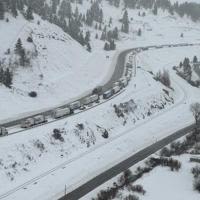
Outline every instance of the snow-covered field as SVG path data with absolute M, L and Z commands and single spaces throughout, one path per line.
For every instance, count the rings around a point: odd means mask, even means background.
M 7 168 L 1 172 L 4 187 L 1 187 L 1 194 L 12 188 L 25 182 L 57 166 L 61 165 L 57 171 L 53 171 L 47 176 L 40 180 L 35 181 L 28 186 L 22 186 L 27 190 L 21 189 L 15 193 L 16 197 L 25 198 L 31 191 L 33 192 L 39 188 L 43 188 L 37 192 L 38 196 L 33 196 L 33 199 L 41 198 L 44 193 L 48 193 L 50 198 L 55 194 L 61 195 L 64 191 L 64 185 L 71 187 L 75 184 L 80 184 L 84 181 L 91 178 L 93 174 L 99 173 L 121 159 L 123 159 L 133 153 L 157 140 L 170 134 L 174 131 L 193 122 L 193 117 L 189 110 L 189 105 L 194 99 L 199 98 L 198 89 L 193 88 L 180 78 L 172 74 L 172 78 L 177 80 L 172 82 L 172 86 L 176 92 L 170 92 L 175 101 L 174 105 L 168 102 L 164 110 L 153 110 L 152 115 L 148 116 L 148 108 L 152 104 L 152 100 L 159 104 L 160 100 L 164 94 L 162 91 L 163 86 L 158 82 L 154 81 L 151 74 L 144 70 L 149 70 L 161 68 L 160 61 L 162 59 L 163 67 L 172 68 L 171 64 L 168 65 L 167 49 L 161 50 L 153 50 L 139 55 L 138 62 L 143 68 L 137 70 L 137 76 L 133 78 L 126 91 L 111 101 L 79 115 L 70 118 L 66 120 L 65 119 L 47 126 L 42 127 L 0 139 L 1 146 L 2 168 Z M 129 101 L 132 97 L 139 107 L 135 112 L 126 116 L 126 123 L 124 126 L 124 119 L 117 117 L 112 106 L 121 102 Z M 63 134 L 64 142 L 53 139 L 52 132 L 54 128 L 58 128 L 63 129 Z M 190 52 L 191 56 L 200 50 L 200 47 L 182 47 L 180 51 Z M 109 139 L 102 138 L 102 135 L 105 129 L 109 132 Z M 153 59 L 154 53 L 159 56 L 160 60 L 157 59 L 157 63 L 151 63 Z M 56 185 L 52 185 L 50 180 L 59 180 Z M 181 48 L 175 48 L 174 53 L 179 52 Z M 78 123 L 84 126 L 83 130 L 77 125 Z M 150 64 L 148 65 L 142 65 L 142 61 Z M 191 91 L 191 95 L 187 95 L 186 91 Z M 12 195 L 5 199 L 13 199 Z M 145 54 L 152 54 L 150 58 Z M 50 193 L 54 186 L 54 193 Z M 178 62 L 179 58 L 173 62 Z M 44 145 L 44 149 L 40 147 Z M 170 70 L 171 73 L 175 72 Z
M 196 166 L 198 164 L 192 163 L 189 160 L 191 156 L 185 155 L 177 159 L 182 163 L 182 164 L 181 168 L 179 172 L 173 172 L 168 168 L 159 167 L 152 171 L 150 174 L 146 175 L 141 179 L 134 184 L 139 184 L 143 185 L 143 186 L 147 192 L 146 195 L 140 197 L 141 200 L 156 200 L 161 199 L 165 200 L 172 199 L 177 200 L 179 199 L 186 200 L 188 199 L 197 200 L 200 198 L 200 194 L 196 191 L 194 191 L 193 186 L 193 177 L 191 171 L 192 167 Z
M 38 54 L 32 61 L 32 67 L 22 68 L 15 68 L 13 90 L 9 90 L 2 86 L 0 91 L 1 99 L 0 116 L 1 120 L 13 117 L 21 116 L 25 113 L 55 106 L 79 97 L 87 92 L 91 91 L 91 89 L 105 81 L 112 70 L 111 62 L 115 52 L 103 52 L 104 42 L 95 38 L 96 32 L 100 37 L 101 31 L 90 28 L 91 38 L 92 53 L 88 53 L 86 50 L 73 40 L 59 28 L 54 25 L 42 20 L 40 25 L 37 24 L 38 18 L 37 16 L 33 22 L 26 22 L 20 15 L 16 20 L 9 16 L 10 23 L 0 21 L 0 27 L 5 27 L 0 31 L 1 41 L 0 59 L 6 58 L 6 62 L 10 62 L 10 56 L 3 55 L 9 47 L 11 50 L 11 60 L 15 61 L 15 55 L 13 55 L 14 48 L 18 38 L 21 38 L 23 44 L 26 49 Z M 168 13 L 160 10 L 158 16 L 152 15 L 151 11 L 140 10 L 146 12 L 146 16 L 142 17 L 138 16 L 138 10 L 132 10 L 128 9 L 130 19 L 132 19 L 130 25 L 130 35 L 120 33 L 120 39 L 117 43 L 117 50 L 131 48 L 134 46 L 145 46 L 151 44 L 156 44 L 194 42 L 199 42 L 199 30 L 196 24 L 186 17 L 181 19 L 176 15 L 172 16 Z M 118 21 L 123 14 L 123 10 L 109 6 L 107 2 L 103 1 L 102 6 L 104 11 L 105 21 L 108 23 L 110 17 L 114 18 L 112 28 L 116 26 L 120 29 L 122 24 Z M 82 6 L 78 5 L 80 11 L 85 12 L 90 5 L 88 1 Z M 37 98 L 32 98 L 27 95 L 31 91 L 35 91 L 39 94 Z M 33 44 L 28 43 L 26 40 L 29 35 L 32 35 L 34 42 Z M 142 36 L 138 38 L 137 32 L 140 27 L 142 31 Z M 179 37 L 181 33 L 184 33 L 184 38 Z M 105 58 L 110 54 L 110 59 Z
M 32 60 L 31 65 L 23 68 L 13 66 L 14 72 L 13 89 L 11 90 L 3 86 L 0 89 L 1 102 L 0 113 L 1 111 L 0 120 L 4 119 L 28 112 L 55 106 L 67 102 L 71 102 L 75 97 L 77 98 L 90 91 L 96 86 L 107 80 L 113 70 L 111 66 L 111 59 L 106 59 L 106 55 L 113 55 L 115 52 L 107 53 L 103 51 L 97 51 L 90 54 L 78 43 L 56 26 L 45 21 L 41 21 L 40 25 L 37 24 L 37 20 L 42 20 L 36 18 L 34 22 L 28 22 L 19 16 L 17 20 L 13 19 L 8 23 L 0 21 L 0 31 L 1 41 L 0 60 L 4 59 L 5 63 L 11 62 L 14 63 L 16 59 L 14 52 L 16 42 L 18 38 L 21 38 L 23 46 L 32 53 L 37 53 L 38 55 Z M 28 93 L 32 91 L 36 91 L 38 96 L 35 98 L 28 97 Z M 33 39 L 33 43 L 29 43 L 25 40 L 31 35 Z M 11 55 L 3 55 L 9 47 L 11 50 Z
M 136 77 L 133 77 L 126 90 L 112 100 L 85 112 L 56 122 L 6 137 L 0 138 L 0 199 L 55 199 L 63 195 L 65 186 L 69 191 L 118 162 L 147 146 L 181 128 L 194 122 L 189 109 L 191 103 L 200 99 L 199 89 L 191 86 L 185 81 L 176 75 L 172 68 L 187 56 L 191 58 L 195 55 L 200 56 L 200 46 L 150 50 L 137 55 L 137 65 L 142 67 L 137 69 Z M 22 42 L 27 49 L 38 51 L 38 56 L 33 62 L 33 67 L 29 69 L 16 69 L 14 83 L 16 90 L 12 92 L 1 86 L 0 91 L 0 119 L 4 119 L 30 111 L 51 107 L 81 95 L 107 79 L 113 68 L 112 61 L 116 51 L 110 53 L 103 51 L 104 42 L 94 39 L 97 30 L 91 29 L 91 44 L 93 51 L 89 53 L 77 43 L 55 26 L 43 21 L 38 26 L 37 21 L 28 23 L 22 19 L 18 20 L 12 19 L 9 24 L 0 23 L 1 57 L 8 48 L 13 49 L 18 38 L 23 37 Z M 160 11 L 158 16 L 153 15 L 148 10 L 145 17 L 138 17 L 138 10 L 128 10 L 131 20 L 130 35 L 121 34 L 120 39 L 117 43 L 117 50 L 154 44 L 183 43 L 196 43 L 200 42 L 198 23 L 193 22 L 186 18 L 181 19 L 177 16 L 171 16 L 167 13 Z M 161 69 L 169 69 L 173 91 L 156 82 L 148 71 L 152 71 L 155 75 Z M 118 105 L 122 103 L 129 102 L 132 98 L 135 103 L 131 105 L 134 112 L 127 113 L 124 118 L 118 118 L 114 111 L 114 104 Z M 107 20 L 112 16 L 115 25 L 120 26 L 118 21 L 122 13 L 121 9 L 111 7 L 103 1 L 105 16 Z M 37 99 L 32 99 L 26 95 L 31 90 L 35 90 L 39 93 Z M 52 136 L 54 128 L 62 130 L 60 140 Z M 31 33 L 35 44 L 27 44 L 26 38 Z M 138 38 L 137 33 L 138 28 L 142 28 L 142 36 Z M 184 38 L 179 37 L 184 32 Z M 169 91 L 168 95 L 162 89 Z M 109 54 L 111 59 L 105 58 Z M 7 38 L 4 32 L 9 33 Z M 1 26 L 5 28 L 2 32 Z M 109 137 L 105 138 L 107 132 Z
M 175 3 L 178 2 L 179 4 L 182 3 L 188 2 L 188 3 L 192 2 L 197 3 L 199 3 L 199 0 L 170 0 L 171 3 Z
M 125 188 L 123 190 L 119 191 L 117 197 L 115 198 L 116 200 L 125 199 L 126 196 L 133 194 L 137 196 L 141 200 L 157 200 L 161 199 L 166 200 L 171 199 L 176 200 L 180 199 L 185 200 L 189 199 L 196 200 L 200 198 L 200 194 L 194 190 L 193 185 L 193 176 L 191 172 L 192 168 L 199 165 L 194 162 L 190 162 L 191 155 L 184 154 L 184 155 L 172 157 L 178 160 L 181 164 L 181 169 L 178 171 L 172 171 L 167 167 L 163 167 L 159 166 L 155 168 L 150 172 L 144 175 L 139 179 L 131 185 L 141 185 L 145 191 L 144 195 L 134 192 Z M 118 182 L 121 175 L 120 174 L 97 188 L 93 191 L 81 198 L 81 200 L 88 200 L 96 197 L 98 193 L 102 190 L 106 190 L 107 188 L 112 187 L 114 182 Z M 129 169 L 134 173 L 136 172 L 138 167 L 145 167 L 145 161 L 142 161 Z M 158 155 L 153 155 L 151 156 L 155 157 Z

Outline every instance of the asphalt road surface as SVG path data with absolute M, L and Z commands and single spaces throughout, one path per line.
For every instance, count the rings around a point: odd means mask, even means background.
M 126 50 L 120 53 L 117 59 L 117 60 L 114 72 L 113 72 L 112 76 L 109 81 L 102 86 L 104 92 L 113 87 L 113 83 L 117 81 L 123 76 L 125 65 L 125 61 L 127 53 L 128 53 L 134 50 L 135 49 L 128 49 L 130 50 Z M 52 109 L 51 109 L 44 112 L 40 112 L 36 114 L 32 115 L 29 115 L 25 117 L 23 117 L 19 119 L 4 123 L 5 124 L 0 124 L 0 126 L 7 127 L 5 128 L 15 126 L 21 124 L 21 121 L 25 120 L 25 119 L 33 117 L 37 115 L 40 115 L 51 116 L 53 110 L 56 109 L 56 108 Z M 87 94 L 87 95 L 81 98 L 76 100 L 82 102 L 84 98 L 92 94 Z M 70 104 L 68 103 L 66 104 L 58 107 L 58 108 L 62 108 L 67 106 Z M 71 116 L 69 115 L 70 116 L 65 116 L 67 117 Z
M 65 196 L 59 199 L 60 200 L 77 200 L 79 199 L 99 186 L 117 175 L 144 159 L 161 149 L 175 140 L 187 134 L 192 131 L 195 127 L 195 124 L 194 124 L 180 130 L 169 136 L 153 144 L 131 156 L 129 158 L 114 166 L 108 170 L 91 179 L 91 180 L 86 183 L 73 191 L 69 193 Z

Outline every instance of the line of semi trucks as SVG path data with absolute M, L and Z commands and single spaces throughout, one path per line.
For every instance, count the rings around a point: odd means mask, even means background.
M 103 88 L 101 86 L 94 89 L 91 95 L 86 97 L 81 101 L 78 101 L 74 102 L 63 108 L 59 108 L 52 111 L 51 117 L 55 119 L 61 118 L 69 115 L 73 114 L 75 110 L 83 110 L 87 107 L 84 106 L 87 106 L 93 103 L 99 103 L 99 102 L 101 95 L 103 99 L 108 99 L 119 92 L 125 87 L 127 86 L 129 81 L 130 81 L 132 74 L 132 67 L 133 67 L 129 62 L 126 64 L 124 77 L 119 79 L 117 82 L 115 82 L 111 88 L 104 92 L 102 92 Z M 31 117 L 21 121 L 21 128 L 27 129 L 38 125 L 43 124 L 48 122 L 47 116 L 43 115 L 36 115 L 38 116 Z M 139 53 L 140 51 L 144 51 L 148 50 L 152 48 L 156 48 L 157 49 L 167 47 L 178 47 L 187 46 L 200 45 L 200 44 L 193 44 L 184 43 L 180 44 L 174 44 L 160 45 L 144 47 L 139 47 L 134 49 L 135 53 Z M 8 135 L 8 131 L 6 127 L 4 127 L 0 126 L 0 136 L 4 136 Z
M 110 98 L 114 95 L 118 93 L 124 88 L 127 86 L 129 81 L 130 81 L 132 74 L 132 65 L 129 63 L 127 63 L 125 72 L 124 77 L 113 83 L 113 86 L 109 89 L 107 91 L 103 92 L 103 87 L 101 86 L 95 88 L 92 92 L 92 94 L 79 101 L 76 101 L 71 103 L 65 107 L 63 108 L 58 108 L 53 110 L 51 114 L 52 119 L 57 119 L 65 117 L 73 114 L 75 110 L 82 110 L 86 109 L 86 106 L 90 106 L 94 103 L 99 103 L 101 98 L 105 100 L 109 99 Z M 26 129 L 39 125 L 44 124 L 48 122 L 47 116 L 42 114 L 39 115 L 35 116 L 34 116 L 21 121 L 20 127 L 24 129 Z M 9 134 L 7 128 L 5 127 L 0 127 L 0 136 L 5 136 Z

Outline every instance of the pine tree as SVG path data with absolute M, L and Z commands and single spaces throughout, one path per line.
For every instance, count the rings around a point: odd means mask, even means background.
M 16 1 L 10 1 L 11 12 L 14 17 L 16 18 L 18 15 L 17 8 Z
M 140 28 L 139 29 L 137 35 L 140 36 L 142 35 L 142 32 Z
M 20 37 L 17 41 L 16 45 L 15 46 L 15 53 L 19 55 L 20 55 L 20 51 L 21 52 L 23 48 L 22 43 Z
M 129 33 L 129 19 L 127 10 L 125 10 L 122 20 L 122 32 Z
M 106 42 L 105 41 L 104 50 L 109 51 L 110 49 L 110 47 L 108 43 Z
M 0 68 L 0 83 L 4 83 L 4 72 L 3 68 Z
M 87 31 L 85 37 L 85 43 L 87 44 L 90 40 L 90 33 L 91 32 Z
M 30 7 L 28 7 L 26 11 L 26 19 L 29 20 L 33 20 L 34 19 L 33 14 L 32 8 Z
M 12 74 L 9 70 L 8 68 L 7 68 L 4 75 L 5 76 L 4 83 L 6 87 L 10 88 L 12 84 Z
M 25 10 L 24 9 L 24 4 L 23 0 L 17 0 L 17 9 L 21 11 Z
M 153 10 L 153 14 L 156 15 L 158 14 L 158 8 L 156 3 L 155 2 Z
M 194 56 L 193 61 L 193 63 L 197 63 L 198 61 L 197 56 Z
M 91 52 L 91 46 L 89 42 L 87 44 L 87 51 Z
M 4 19 L 5 11 L 4 6 L 2 1 L 0 1 L 0 20 L 3 20 Z
M 26 54 L 24 49 L 23 48 L 20 52 L 20 60 L 19 58 L 20 64 L 21 66 L 25 66 L 26 60 Z

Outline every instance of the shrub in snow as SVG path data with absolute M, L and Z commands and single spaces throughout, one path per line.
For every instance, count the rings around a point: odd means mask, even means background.
M 27 39 L 27 43 L 28 42 L 32 43 L 33 41 L 32 37 L 29 36 Z
M 31 91 L 30 93 L 29 91 L 29 96 L 34 98 L 37 97 L 37 92 L 33 91 Z
M 109 134 L 107 130 L 105 128 L 104 131 L 102 135 L 103 138 L 107 139 L 109 136 Z
M 166 157 L 170 157 L 171 156 L 171 152 L 169 148 L 165 147 L 160 151 L 160 156 Z
M 33 143 L 36 148 L 38 148 L 42 153 L 45 149 L 45 147 L 44 144 L 39 140 L 35 140 L 37 141 L 33 141 L 35 142 Z
M 59 141 L 64 142 L 64 138 L 62 137 L 61 132 L 59 129 L 54 129 L 53 132 L 52 137 L 56 140 L 61 140 Z
M 174 170 L 177 171 L 181 168 L 181 163 L 177 160 L 170 158 L 162 158 L 164 157 L 156 158 L 152 158 L 154 157 L 150 158 L 149 163 L 151 163 L 152 168 L 156 166 L 165 166 L 170 167 L 170 168 L 173 172 Z
M 144 195 L 146 192 L 143 188 L 143 186 L 139 185 L 134 185 L 133 187 L 132 185 L 130 189 L 134 192 L 136 192 Z
M 114 187 L 110 187 L 112 188 L 108 188 L 107 190 L 102 190 L 97 194 L 97 198 L 95 199 L 100 200 L 105 200 L 114 199 L 116 197 L 118 190 L 118 188 Z
M 167 87 L 170 87 L 171 85 L 171 83 L 169 73 L 168 71 L 164 70 L 163 72 L 159 71 L 156 75 L 155 80 L 159 81 Z
M 198 144 L 195 144 L 193 152 L 195 154 L 200 154 L 200 143 L 196 143 Z
M 199 177 L 195 179 L 193 184 L 195 191 L 196 189 L 199 193 L 200 191 L 200 177 Z
M 84 124 L 80 123 L 75 126 L 80 130 L 84 130 Z
M 196 166 L 194 167 L 193 167 L 191 171 L 194 177 L 195 178 L 200 177 L 200 166 Z

